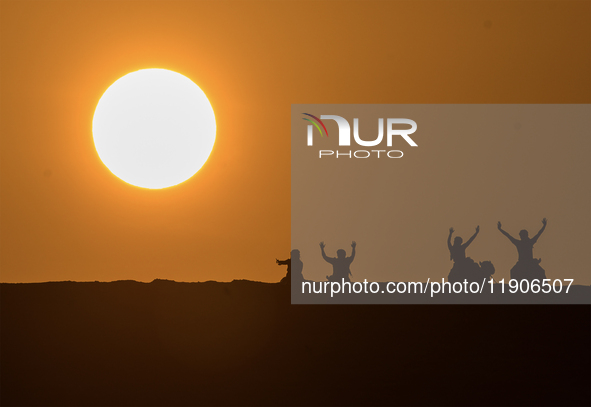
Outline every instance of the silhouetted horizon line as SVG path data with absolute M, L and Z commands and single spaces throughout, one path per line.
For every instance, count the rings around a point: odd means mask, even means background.
M 206 281 L 179 281 L 168 279 L 157 278 L 149 282 L 130 279 L 115 280 L 109 281 L 89 280 L 85 281 L 69 280 L 55 280 L 35 282 L 0 282 L 0 284 L 5 285 L 32 284 L 47 284 L 70 283 L 88 284 L 91 283 L 104 283 L 108 284 L 113 283 L 135 283 L 144 284 L 165 283 L 188 284 L 194 284 L 217 283 L 221 284 L 242 283 L 254 283 L 280 285 L 288 285 L 290 284 L 285 284 L 280 281 L 272 282 L 244 279 L 234 279 L 230 281 L 204 280 Z M 408 282 L 408 281 L 374 281 L 379 284 L 396 283 Z M 591 287 L 591 284 L 574 284 L 573 282 L 572 286 L 587 287 Z M 324 280 L 303 280 L 309 282 L 324 283 Z M 425 281 L 418 281 L 415 283 L 427 284 L 431 282 Z M 494 284 L 501 284 L 501 282 L 494 282 Z M 503 285 L 509 285 L 506 281 Z

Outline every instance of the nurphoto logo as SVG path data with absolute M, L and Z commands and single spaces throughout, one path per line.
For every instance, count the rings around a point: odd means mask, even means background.
M 415 121 L 409 119 L 399 118 L 386 118 L 386 131 L 384 132 L 384 119 L 379 117 L 378 122 L 378 134 L 376 138 L 372 140 L 365 140 L 360 137 L 359 132 L 359 118 L 353 118 L 353 137 L 356 144 L 363 147 L 374 147 L 380 145 L 384 139 L 384 133 L 386 134 L 386 147 L 392 147 L 392 138 L 399 136 L 412 147 L 418 147 L 417 143 L 409 136 L 417 131 L 417 125 Z M 323 120 L 334 120 L 338 126 L 338 146 L 351 146 L 351 127 L 348 120 L 343 117 L 335 115 L 320 115 L 320 118 L 309 113 L 303 113 L 306 117 L 302 119 L 312 124 L 307 125 L 307 146 L 314 146 L 314 128 L 316 128 L 321 137 L 328 136 L 328 132 Z M 400 150 L 373 149 L 369 150 L 354 150 L 345 151 L 321 149 L 319 152 L 319 158 L 328 157 L 368 158 L 372 156 L 379 158 L 383 157 L 394 158 L 401 158 L 404 153 Z M 411 127 L 401 129 L 396 127 L 401 125 Z

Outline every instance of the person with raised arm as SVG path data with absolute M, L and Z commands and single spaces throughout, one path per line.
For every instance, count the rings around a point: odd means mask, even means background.
M 457 282 L 463 282 L 464 280 L 473 281 L 476 279 L 477 274 L 476 272 L 479 268 L 478 264 L 469 257 L 466 257 L 466 249 L 474 240 L 480 231 L 480 227 L 477 226 L 474 233 L 467 242 L 463 243 L 463 239 L 457 235 L 452 246 L 451 239 L 454 231 L 453 227 L 449 229 L 449 234 L 447 239 L 447 243 L 450 254 L 450 260 L 453 260 L 454 264 L 448 276 L 448 281 L 452 283 Z
M 542 261 L 533 257 L 533 247 L 547 226 L 547 218 L 542 219 L 543 226 L 533 238 L 529 238 L 528 231 L 524 229 L 519 232 L 520 239 L 516 239 L 503 229 L 500 220 L 498 223 L 498 230 L 504 235 L 514 244 L 518 252 L 518 260 L 514 267 L 511 270 L 511 279 L 521 280 L 525 279 L 531 282 L 532 280 L 537 279 L 541 281 L 546 278 L 545 271 L 539 264 Z
M 356 243 L 354 240 L 351 245 L 352 249 L 352 253 L 350 257 L 346 257 L 346 251 L 342 249 L 337 250 L 337 258 L 332 258 L 327 256 L 325 252 L 325 246 L 324 242 L 320 242 L 321 253 L 324 260 L 329 263 L 333 266 L 333 273 L 331 276 L 327 276 L 327 281 L 335 281 L 340 282 L 344 279 L 345 282 L 350 282 L 350 275 L 352 275 L 350 269 L 350 265 L 355 258 L 356 250 Z
M 478 234 L 480 230 L 480 226 L 477 226 L 474 233 L 466 243 L 463 243 L 463 239 L 458 236 L 455 237 L 453 246 L 451 243 L 451 238 L 454 232 L 453 227 L 449 229 L 449 233 L 447 241 L 448 248 L 450 252 L 450 260 L 452 260 L 456 263 L 466 260 L 466 256 L 465 251 L 468 246 L 472 243 Z

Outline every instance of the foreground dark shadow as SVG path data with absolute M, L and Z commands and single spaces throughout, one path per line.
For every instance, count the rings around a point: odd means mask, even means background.
M 483 306 L 290 305 L 289 285 L 236 281 L 229 283 L 180 283 L 158 280 L 148 284 L 126 281 L 107 283 L 82 283 L 0 284 L 1 326 L 0 392 L 2 405 L 309 405 L 586 405 L 590 402 L 591 334 L 591 305 Z

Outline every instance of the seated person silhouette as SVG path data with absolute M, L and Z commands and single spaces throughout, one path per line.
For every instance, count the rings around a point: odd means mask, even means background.
M 518 253 L 518 260 L 514 267 L 512 268 L 510 273 L 511 279 L 521 280 L 525 279 L 531 282 L 532 280 L 537 279 L 541 281 L 546 278 L 545 271 L 539 264 L 542 261 L 533 257 L 533 247 L 545 229 L 547 224 L 547 218 L 542 219 L 543 226 L 534 237 L 530 239 L 527 230 L 522 230 L 519 232 L 520 240 L 516 239 L 502 229 L 501 221 L 498 222 L 498 229 L 503 234 L 516 246 Z
M 453 246 L 451 243 L 451 238 L 454 232 L 453 227 L 449 229 L 449 233 L 447 241 L 448 248 L 450 252 L 450 260 L 454 260 L 454 264 L 448 276 L 448 280 L 450 283 L 467 281 L 470 282 L 479 280 L 482 282 L 480 278 L 481 273 L 479 272 L 480 268 L 477 262 L 466 256 L 466 249 L 474 240 L 478 234 L 480 229 L 478 225 L 475 232 L 467 242 L 463 244 L 463 239 L 458 236 L 455 237 Z
M 303 267 L 303 263 L 300 258 L 300 250 L 291 250 L 291 258 L 284 260 L 280 260 L 276 259 L 276 263 L 279 265 L 287 265 L 287 274 L 280 282 L 285 284 L 286 282 L 287 284 L 291 283 L 291 279 L 292 263 L 294 267 L 294 278 L 298 281 L 304 281 L 303 274 L 302 275 Z
M 345 282 L 350 282 L 349 276 L 352 275 L 349 267 L 355 257 L 356 242 L 354 240 L 351 245 L 352 247 L 352 253 L 350 257 L 346 257 L 346 251 L 342 249 L 337 250 L 337 258 L 333 258 L 326 256 L 324 249 L 325 247 L 324 241 L 320 243 L 321 252 L 324 260 L 333 265 L 333 273 L 331 276 L 327 276 L 327 280 L 330 281 L 340 282 L 344 279 Z

